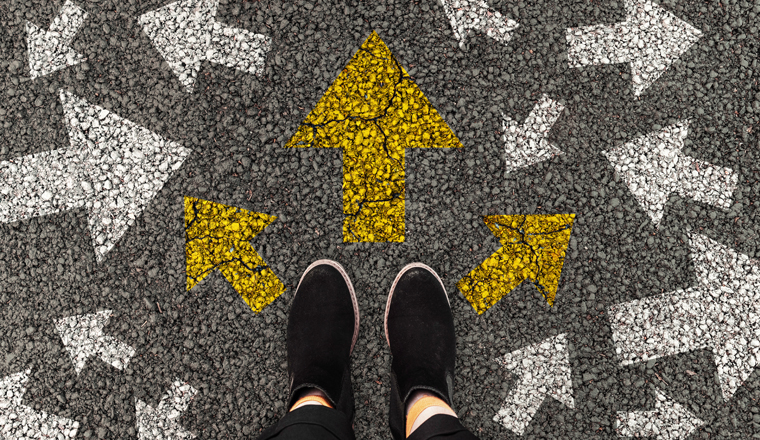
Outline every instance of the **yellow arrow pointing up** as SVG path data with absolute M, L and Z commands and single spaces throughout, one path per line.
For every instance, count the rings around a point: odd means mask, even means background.
M 461 143 L 374 31 L 361 47 L 308 116 L 285 147 L 343 148 L 343 209 L 345 216 L 343 230 L 344 242 L 403 242 L 405 234 L 405 148 L 432 147 L 440 148 L 461 147 Z
M 188 291 L 214 270 L 218 269 L 255 313 L 259 312 L 278 297 L 285 289 L 283 284 L 248 242 L 273 221 L 275 217 L 213 202 L 185 196 L 186 267 Z
M 484 217 L 484 222 L 499 240 L 503 246 L 457 283 L 457 287 L 479 314 L 483 313 L 525 280 L 532 282 L 551 306 L 554 302 L 574 219 L 574 214 L 560 214 L 558 215 L 500 215 Z

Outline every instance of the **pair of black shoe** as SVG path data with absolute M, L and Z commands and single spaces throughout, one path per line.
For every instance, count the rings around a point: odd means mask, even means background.
M 288 409 L 298 400 L 305 390 L 316 388 L 324 393 L 334 408 L 342 412 L 352 421 L 354 413 L 354 401 L 351 382 L 350 357 L 358 336 L 360 316 L 353 286 L 343 267 L 339 263 L 329 260 L 319 260 L 308 266 L 300 281 L 291 308 L 287 332 L 287 355 L 290 386 Z M 405 404 L 414 391 L 426 391 L 436 395 L 451 406 L 455 363 L 455 339 L 453 319 L 446 291 L 438 275 L 429 267 L 420 263 L 412 263 L 403 268 L 396 277 L 390 290 L 385 313 L 385 335 L 392 354 L 391 381 L 390 428 L 395 439 L 405 439 L 406 414 Z

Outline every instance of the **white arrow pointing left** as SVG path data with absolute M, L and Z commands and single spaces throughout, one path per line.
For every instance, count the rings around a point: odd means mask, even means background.
M 664 207 L 671 193 L 675 193 L 693 200 L 714 205 L 726 210 L 731 207 L 732 195 L 738 183 L 738 175 L 730 168 L 716 166 L 701 160 L 685 155 L 682 151 L 688 131 L 689 120 L 683 120 L 676 124 L 638 138 L 619 147 L 603 153 L 613 165 L 617 173 L 623 177 L 629 189 L 652 220 L 658 227 L 664 213 Z
M 542 161 L 550 159 L 556 155 L 562 154 L 563 152 L 546 140 L 552 127 L 564 109 L 563 105 L 544 94 L 541 99 L 534 107 L 522 125 L 507 116 L 503 115 L 504 121 L 503 126 L 504 134 L 503 138 L 505 145 L 507 174 L 519 168 L 527 167 Z
M 271 49 L 271 39 L 263 35 L 253 33 L 243 29 L 227 27 L 216 20 L 218 0 L 180 0 L 144 14 L 138 20 L 146 33 L 189 93 L 192 93 L 194 84 L 201 62 L 205 60 L 254 74 L 260 74 L 263 70 L 266 53 Z
M 63 68 L 77 64 L 85 58 L 69 46 L 77 32 L 84 22 L 87 16 L 86 12 L 74 4 L 71 0 L 67 0 L 51 24 L 49 30 L 45 31 L 29 21 L 26 22 L 27 44 L 30 73 L 32 79 L 52 73 Z
M 22 404 L 22 399 L 26 391 L 24 386 L 29 378 L 30 370 L 4 377 L 0 383 L 0 438 L 11 440 L 37 440 L 55 438 L 71 439 L 75 437 L 79 426 L 78 422 L 41 411 L 37 412 L 30 407 Z
M 659 440 L 673 440 L 686 438 L 700 426 L 704 424 L 704 422 L 678 403 L 671 399 L 659 390 L 655 389 L 656 400 L 654 411 L 617 412 L 616 429 L 620 437 L 653 437 Z
M 693 45 L 703 35 L 700 31 L 649 0 L 625 0 L 627 15 L 626 21 L 610 25 L 605 24 L 567 29 L 566 38 L 568 45 L 568 61 L 571 68 L 592 65 L 623 63 L 629 63 L 632 76 L 634 96 L 638 96 L 658 79 L 667 70 L 669 66 Z
M 111 310 L 104 310 L 93 314 L 70 316 L 54 322 L 65 347 L 69 353 L 74 364 L 76 373 L 79 374 L 83 369 L 89 357 L 98 356 L 105 362 L 120 370 L 124 368 L 135 354 L 135 350 L 130 346 L 110 336 L 104 334 L 103 330 L 111 315 Z
M 442 0 L 445 13 L 449 17 L 455 36 L 459 41 L 460 47 L 464 47 L 465 41 L 470 32 L 475 31 L 480 31 L 489 37 L 505 44 L 511 39 L 511 33 L 519 26 L 516 21 L 503 17 L 501 13 L 489 7 L 485 0 Z
M 546 397 L 550 396 L 562 403 L 569 408 L 574 408 L 574 403 L 570 364 L 565 333 L 554 337 L 550 337 L 539 343 L 520 349 L 496 359 L 498 363 L 520 377 L 516 387 L 507 399 L 505 406 L 501 408 L 493 420 L 501 424 L 517 434 L 522 435 Z
M 101 261 L 158 192 L 174 171 L 178 169 L 191 151 L 98 106 L 92 105 L 68 92 L 62 90 L 60 94 L 69 131 L 71 149 L 59 149 L 0 162 L 0 223 L 7 223 L 78 208 L 86 207 L 89 213 L 89 224 L 97 260 Z
M 691 233 L 690 238 L 691 253 L 697 284 L 691 287 L 611 306 L 609 312 L 612 335 L 622 366 L 701 349 L 711 349 L 724 400 L 729 400 L 760 362 L 760 262 L 699 234 Z
M 157 407 L 153 408 L 141 400 L 136 401 L 136 412 L 138 436 L 138 440 L 176 440 L 191 439 L 195 437 L 193 433 L 184 429 L 178 422 L 179 418 L 186 409 L 197 392 L 191 385 L 176 380 L 166 395 L 162 397 Z

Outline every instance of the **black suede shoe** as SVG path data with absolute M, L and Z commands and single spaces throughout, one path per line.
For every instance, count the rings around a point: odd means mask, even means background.
M 350 367 L 350 356 L 357 339 L 360 320 L 358 306 L 353 286 L 343 267 L 339 263 L 329 260 L 317 260 L 308 267 L 301 278 L 292 303 L 287 327 L 287 356 L 290 392 L 287 408 L 291 408 L 305 390 L 315 388 L 321 390 L 336 409 L 344 413 L 349 420 L 353 420 L 354 406 Z
M 414 391 L 422 390 L 434 393 L 452 407 L 453 386 L 455 362 L 455 339 L 453 318 L 445 289 L 440 279 L 433 269 L 421 263 L 412 263 L 403 268 L 396 277 L 390 291 L 385 312 L 385 332 L 392 356 L 391 377 L 390 426 L 394 439 L 401 440 L 405 438 L 406 416 L 406 403 Z

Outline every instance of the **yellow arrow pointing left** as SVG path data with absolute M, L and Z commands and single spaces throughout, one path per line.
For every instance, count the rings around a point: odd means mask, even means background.
M 264 214 L 245 210 L 235 207 L 190 197 L 185 197 L 186 265 L 188 291 L 214 270 L 218 269 L 255 313 L 259 312 L 284 292 L 285 288 L 283 284 L 248 242 L 277 218 Z

